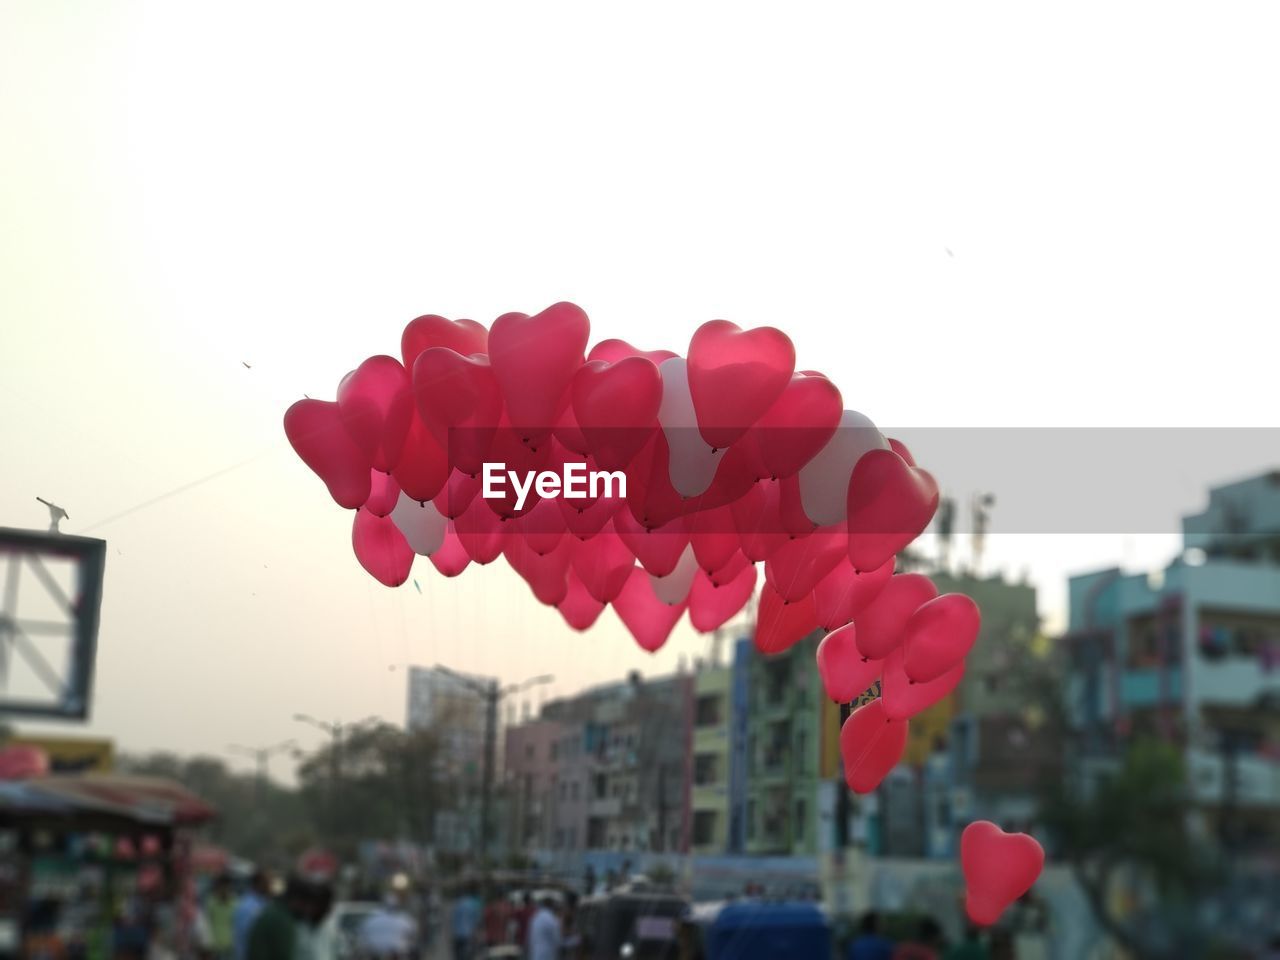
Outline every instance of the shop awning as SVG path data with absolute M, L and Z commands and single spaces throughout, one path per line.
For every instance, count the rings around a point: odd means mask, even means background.
M 71 776 L 48 776 L 0 785 L 0 804 L 14 809 L 54 813 L 98 813 L 123 817 L 141 823 L 174 826 L 190 826 L 208 821 L 216 815 L 215 809 L 177 783 L 160 778 L 107 774 L 86 774 Z

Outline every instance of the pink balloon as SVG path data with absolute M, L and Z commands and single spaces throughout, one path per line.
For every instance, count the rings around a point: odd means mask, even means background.
M 338 403 L 307 399 L 292 404 L 284 415 L 284 428 L 289 442 L 303 462 L 325 483 L 333 499 L 344 508 L 357 509 L 369 498 L 372 457 L 353 441 L 343 426 Z
M 512 567 L 528 583 L 537 599 L 545 605 L 556 606 L 567 597 L 567 575 L 577 542 L 564 538 L 556 549 L 544 555 L 538 555 L 523 537 L 515 536 L 508 538 L 504 546 L 504 554 Z
M 741 544 L 740 548 L 745 556 L 753 562 L 765 560 L 776 550 L 790 540 L 790 536 L 783 528 L 780 513 L 780 491 L 778 482 L 770 480 L 760 480 L 730 506 Z
M 654 434 L 645 447 L 633 460 L 627 469 L 627 505 L 633 516 L 643 525 L 650 528 L 660 527 L 685 514 L 687 505 L 671 483 L 669 469 L 670 455 L 666 437 L 659 431 Z
M 880 567 L 866 573 L 857 573 L 844 557 L 814 588 L 814 603 L 819 625 L 829 630 L 834 630 L 852 621 L 876 599 L 893 574 L 896 560 L 889 560 Z
M 689 516 L 686 521 L 690 532 L 690 541 L 700 568 L 710 573 L 720 570 L 739 552 L 740 539 L 735 526 L 731 510 L 726 506 L 700 512 Z
M 657 577 L 667 576 L 675 569 L 690 539 L 684 518 L 677 518 L 660 527 L 651 529 L 644 526 L 632 516 L 629 510 L 622 509 L 613 517 L 613 528 L 647 573 Z
M 570 565 L 566 580 L 566 595 L 557 608 L 568 625 L 576 631 L 585 631 L 593 625 L 606 605 L 592 597 Z
M 466 509 L 452 521 L 451 525 L 463 550 L 472 562 L 483 565 L 490 563 L 503 553 L 503 549 L 508 539 L 518 534 L 512 527 L 513 521 L 503 521 L 479 499 L 474 499 Z
M 876 699 L 856 709 L 843 724 L 840 733 L 840 746 L 846 782 L 850 789 L 859 794 L 864 794 L 874 791 L 888 774 L 901 760 L 908 739 L 908 721 L 887 717 L 882 700 Z
M 904 668 L 910 680 L 920 683 L 936 679 L 962 661 L 976 641 L 981 625 L 980 611 L 972 599 L 962 594 L 945 594 L 924 604 L 908 620 L 903 636 Z
M 793 536 L 806 536 L 817 528 L 816 524 L 810 519 L 804 511 L 800 490 L 798 474 L 790 477 L 783 478 L 778 482 L 779 498 L 779 515 L 783 529 Z
M 813 592 L 818 583 L 847 557 L 847 535 L 837 527 L 825 527 L 815 531 L 806 538 L 790 540 L 778 547 L 765 563 L 766 579 L 784 599 L 793 601 Z
M 692 510 L 705 510 L 731 505 L 746 495 L 757 482 L 760 476 L 759 466 L 752 450 L 741 444 L 736 444 L 727 449 L 717 465 L 712 481 L 706 491 L 688 501 L 687 507 Z
M 504 464 L 504 472 L 512 471 L 522 478 L 544 471 L 548 468 L 553 447 L 549 437 L 535 444 L 521 442 L 521 432 L 511 428 L 504 422 L 494 436 L 487 459 L 491 462 Z M 508 477 L 501 487 L 501 496 L 485 498 L 484 502 L 497 514 L 509 518 L 524 514 L 535 508 L 541 499 L 534 486 L 529 487 L 522 505 L 518 510 L 516 504 L 520 500 L 514 485 Z
M 461 574 L 471 562 L 457 535 L 454 522 L 450 521 L 441 547 L 428 558 L 442 575 L 452 578 Z
M 371 470 L 370 479 L 370 494 L 364 505 L 364 509 L 375 516 L 382 517 L 389 515 L 399 500 L 400 488 L 392 476 L 377 470 Z
M 467 318 L 452 321 L 437 315 L 422 315 L 409 322 L 404 329 L 401 340 L 401 351 L 405 369 L 411 370 L 420 354 L 431 347 L 443 347 L 464 356 L 487 351 L 488 330 L 481 324 Z
M 880 678 L 884 662 L 865 658 L 857 648 L 855 626 L 849 623 L 827 635 L 819 644 L 816 656 L 818 669 L 828 697 L 839 703 L 848 703 L 855 700 Z
M 434 499 L 447 482 L 450 472 L 446 452 L 415 412 L 398 461 L 392 473 L 398 486 L 413 499 L 422 502 Z
M 619 594 L 625 585 L 634 565 L 634 556 L 614 531 L 610 524 L 596 536 L 579 543 L 573 557 L 573 568 L 592 596 L 603 603 L 609 603 Z
M 770 584 L 766 583 L 762 588 L 757 613 L 757 621 L 754 639 L 756 648 L 766 655 L 784 652 L 817 628 L 811 595 L 799 601 L 787 603 Z
M 997 922 L 1007 907 L 1027 893 L 1043 871 L 1045 856 L 1042 846 L 1032 837 L 1021 833 L 1007 833 L 990 821 L 977 821 L 969 824 L 962 833 L 960 855 L 966 887 L 966 914 L 975 925 L 988 926 Z
M 900 441 L 892 438 L 886 438 L 891 450 L 899 456 L 911 467 L 916 467 L 916 463 L 914 459 L 906 445 Z
M 494 434 L 502 416 L 502 397 L 488 359 L 481 355 L 465 356 L 445 347 L 430 347 L 418 356 L 413 369 L 413 394 L 416 401 L 418 415 L 447 454 L 449 463 L 456 469 L 469 474 L 479 474 L 489 454 Z
M 574 304 L 560 302 L 531 317 L 518 313 L 506 313 L 493 322 L 489 336 L 489 356 L 512 426 L 517 429 L 523 441 L 539 443 L 556 425 L 569 400 L 570 383 L 583 358 L 590 330 L 587 314 Z
M 413 414 L 411 379 L 397 359 L 387 356 L 375 356 L 366 360 L 342 381 L 336 393 L 344 427 L 355 442 L 370 457 L 373 468 L 389 472 L 395 467 L 401 453 Z
M 754 592 L 757 576 L 755 565 L 745 565 L 734 579 L 718 586 L 702 569 L 695 574 L 688 600 L 690 621 L 695 630 L 702 632 L 714 631 L 726 623 L 743 609 Z
M 755 445 L 760 463 L 767 477 L 777 478 L 794 475 L 824 447 L 838 426 L 843 412 L 843 401 L 839 390 L 826 377 L 794 374 L 782 393 L 752 428 L 747 438 Z
M 564 518 L 566 529 L 573 536 L 580 540 L 586 540 L 598 534 L 610 520 L 624 513 L 630 520 L 630 514 L 625 505 L 625 501 L 615 497 L 598 498 L 588 506 L 580 506 L 587 501 L 571 500 L 561 497 L 556 501 Z
M 407 580 L 415 554 L 390 517 L 379 517 L 362 508 L 356 512 L 353 524 L 352 537 L 353 549 L 362 567 L 378 581 L 389 587 L 399 586 Z
M 541 556 L 553 552 L 564 538 L 566 531 L 565 519 L 556 500 L 540 500 L 533 509 L 512 522 L 533 551 Z
M 963 677 L 965 668 L 963 662 L 936 679 L 925 683 L 914 683 L 908 677 L 903 666 L 903 650 L 899 647 L 891 652 L 885 660 L 882 675 L 882 695 L 888 715 L 895 718 L 908 718 L 916 715 L 942 701 L 952 693 Z
M 647 359 L 656 366 L 666 360 L 678 356 L 673 351 L 664 350 L 642 351 L 621 339 L 607 339 L 595 345 L 591 350 L 587 358 L 588 362 L 600 360 L 610 363 L 614 363 L 629 357 L 641 357 Z
M 572 407 L 579 427 L 600 467 L 609 471 L 625 468 L 646 444 L 657 427 L 657 416 L 662 394 L 662 379 L 655 364 L 642 357 L 628 357 L 611 364 L 600 360 L 588 362 L 579 368 L 572 381 Z
M 578 423 L 571 404 L 568 404 L 561 414 L 553 432 L 554 439 L 567 449 L 580 456 L 587 456 L 591 450 L 591 446 L 585 437 Z
M 939 499 L 937 484 L 928 472 L 910 466 L 892 450 L 874 449 L 862 455 L 853 469 L 848 488 L 847 505 L 847 527 L 849 535 L 849 558 L 856 570 L 870 570 L 878 567 L 915 539 L 928 525 L 936 510 Z
M 447 482 L 433 500 L 435 506 L 442 515 L 452 519 L 458 517 L 471 506 L 472 502 L 476 500 L 481 488 L 481 481 L 478 475 L 474 476 L 455 470 L 449 476 Z M 478 500 L 480 504 L 487 506 L 486 501 Z
M 726 585 L 736 579 L 746 567 L 753 566 L 740 551 L 736 551 L 725 564 L 713 571 L 707 571 L 708 576 L 712 583 L 718 586 Z
M 890 652 L 899 648 L 906 624 L 912 615 L 925 603 L 937 596 L 937 589 L 929 578 L 921 574 L 909 573 L 891 576 L 877 596 L 855 619 L 858 626 L 857 641 L 862 654 L 871 659 L 885 659 Z
M 794 345 L 784 333 L 771 327 L 742 330 L 730 321 L 714 320 L 700 326 L 691 339 L 688 354 L 688 379 L 700 432 L 711 448 L 721 449 L 729 446 L 740 437 L 778 400 L 791 378 L 795 361 Z
M 649 574 L 639 567 L 633 567 L 626 584 L 612 602 L 613 607 L 639 645 L 648 652 L 655 652 L 663 646 L 686 608 L 685 602 L 672 605 L 664 604 L 654 592 Z

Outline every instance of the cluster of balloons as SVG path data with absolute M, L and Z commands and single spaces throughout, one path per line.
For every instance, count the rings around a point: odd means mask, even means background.
M 610 604 L 644 650 L 658 650 L 685 613 L 695 630 L 712 632 L 740 612 L 754 594 L 763 562 L 756 644 L 765 653 L 779 653 L 819 627 L 842 628 L 883 591 L 914 596 L 911 578 L 893 577 L 894 556 L 927 526 L 937 506 L 938 487 L 902 444 L 884 437 L 868 418 L 845 407 L 839 389 L 818 371 L 796 370 L 794 345 L 782 331 L 768 327 L 746 330 L 720 319 L 698 327 L 684 357 L 667 350 L 643 351 L 615 338 L 588 347 L 590 322 L 579 306 L 560 302 L 535 315 L 505 313 L 487 329 L 474 321 L 424 315 L 407 324 L 399 357 L 370 357 L 340 381 L 335 402 L 301 399 L 284 414 L 286 436 L 340 505 L 352 510 L 355 557 L 374 578 L 391 587 L 405 583 L 416 555 L 426 556 L 445 577 L 504 556 L 542 603 L 556 607 L 571 628 L 585 631 Z M 575 499 L 530 494 L 519 506 L 509 485 L 501 497 L 480 495 L 486 463 L 516 472 L 616 471 L 625 476 L 625 492 Z M 923 651 L 912 670 L 931 660 Z
M 555 607 L 573 630 L 587 630 L 610 604 L 642 648 L 657 651 L 684 615 L 697 631 L 715 631 L 744 609 L 754 595 L 763 563 L 754 641 L 763 654 L 778 654 L 820 628 L 830 631 L 818 647 L 818 666 L 830 697 L 854 702 L 878 681 L 881 694 L 852 713 L 840 731 L 848 785 L 861 794 L 875 789 L 904 754 L 909 718 L 946 697 L 958 685 L 981 622 L 977 606 L 964 595 L 941 595 L 925 575 L 894 572 L 896 555 L 926 529 L 938 505 L 938 485 L 899 441 L 885 437 L 867 417 L 847 408 L 835 384 L 816 370 L 796 370 L 795 346 L 783 332 L 770 327 L 743 330 L 726 320 L 712 320 L 696 329 L 683 356 L 668 350 L 641 350 L 617 338 L 589 346 L 590 324 L 584 310 L 559 302 L 534 315 L 508 312 L 490 326 L 428 314 L 409 322 L 402 335 L 400 357 L 372 356 L 341 380 L 335 402 L 301 399 L 284 414 L 287 439 L 341 507 L 353 510 L 353 549 L 364 570 L 391 588 L 407 581 L 415 556 L 426 556 L 446 578 L 504 556 L 540 602 Z M 574 499 L 533 489 L 521 500 L 511 488 L 482 496 L 482 475 L 496 463 L 517 474 L 617 471 L 626 486 Z M 1017 884 L 987 885 L 970 912 L 989 914 Z

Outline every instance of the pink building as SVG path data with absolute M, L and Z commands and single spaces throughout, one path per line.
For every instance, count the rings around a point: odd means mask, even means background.
M 505 777 L 510 799 L 512 848 L 527 854 L 552 847 L 554 807 L 547 801 L 555 794 L 557 767 L 555 746 L 563 734 L 563 727 L 555 721 L 535 720 L 507 728 L 505 742 Z

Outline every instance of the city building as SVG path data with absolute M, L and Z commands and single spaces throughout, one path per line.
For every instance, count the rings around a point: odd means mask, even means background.
M 1072 723 L 1083 736 L 1083 766 L 1117 757 L 1125 742 L 1137 734 L 1153 735 L 1179 745 L 1184 752 L 1191 794 L 1198 801 L 1200 826 L 1219 835 L 1229 851 L 1280 849 L 1280 609 L 1280 471 L 1211 489 L 1207 509 L 1183 520 L 1184 552 L 1162 571 L 1133 575 L 1111 568 L 1071 578 L 1068 634 L 1064 639 L 1069 658 L 1067 706 Z
M 732 668 L 717 666 L 703 666 L 696 672 L 694 681 L 692 815 L 690 849 L 697 854 L 720 854 L 726 852 L 729 843 L 730 789 L 732 754 Z
M 556 751 L 565 731 L 556 721 L 537 719 L 507 729 L 503 754 L 506 762 L 504 779 L 511 817 L 509 832 L 515 850 L 531 857 L 552 847 L 555 825 L 552 818 L 555 808 L 551 802 L 551 794 L 557 785 Z

